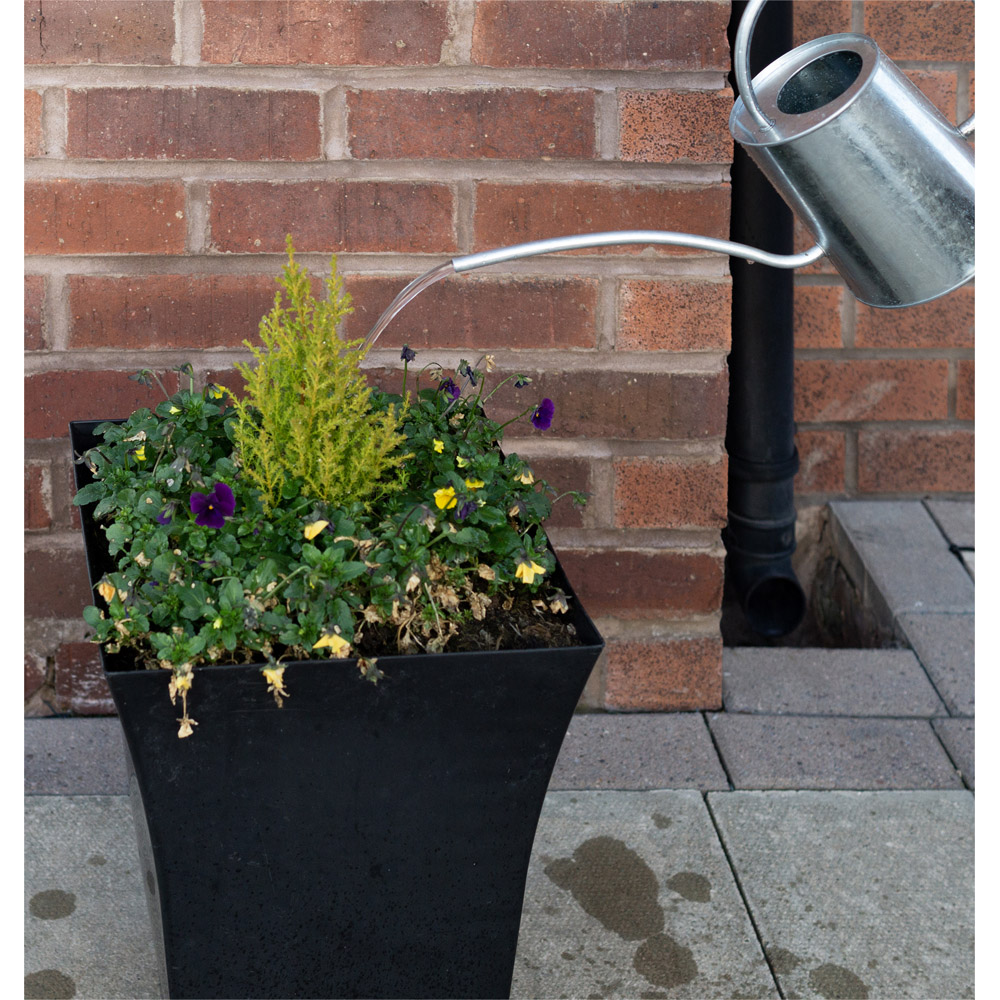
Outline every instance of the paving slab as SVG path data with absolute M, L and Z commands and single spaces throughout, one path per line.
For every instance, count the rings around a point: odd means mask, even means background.
M 975 712 L 975 615 L 971 614 L 910 614 L 899 616 L 899 627 L 942 698 L 950 714 L 957 716 L 973 716 Z
M 550 790 L 571 789 L 621 789 L 628 790 L 689 788 L 726 790 L 729 785 L 713 745 L 710 734 L 700 713 L 647 714 L 586 713 L 574 715 L 549 784 Z
M 931 789 L 964 788 L 961 779 L 927 720 L 867 719 L 713 713 L 708 719 L 724 764 L 735 789 Z
M 949 542 L 957 547 L 975 549 L 975 501 L 929 499 L 923 501 L 925 506 Z
M 110 796 L 34 796 L 25 796 L 25 870 L 24 965 L 26 998 L 78 997 L 137 1000 L 159 996 L 158 974 L 128 797 Z
M 969 792 L 814 792 L 709 793 L 707 799 L 785 998 L 970 998 L 974 996 L 973 795 Z
M 701 794 L 693 790 L 636 792 L 550 792 L 545 801 L 531 859 L 511 996 L 518 998 L 646 998 L 779 997 Z
M 128 789 L 125 755 L 121 726 L 117 717 L 82 717 L 78 718 L 34 718 L 24 720 L 24 760 L 25 794 L 56 795 L 125 795 Z
M 974 789 L 975 731 L 974 719 L 950 718 L 932 720 L 932 726 L 944 745 L 946 750 L 968 786 Z
M 974 583 L 961 563 L 948 548 L 948 543 L 926 508 L 919 501 L 835 501 L 830 503 L 831 524 L 838 555 L 854 582 L 861 587 L 863 602 L 876 609 L 882 603 L 893 620 L 901 614 L 944 612 L 974 612 Z
M 917 717 L 928 717 L 946 714 L 945 708 L 913 652 L 909 650 L 790 648 L 728 648 L 723 650 L 723 701 L 725 711 L 774 714 Z

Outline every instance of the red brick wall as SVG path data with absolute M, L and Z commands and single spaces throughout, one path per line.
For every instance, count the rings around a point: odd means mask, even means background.
M 875 310 L 857 302 L 827 263 L 821 262 L 796 276 L 796 415 L 801 468 L 795 484 L 800 503 L 819 503 L 836 496 L 869 496 L 873 498 L 968 495 L 974 490 L 974 290 L 971 284 L 931 303 L 904 310 Z M 821 0 L 794 4 L 796 44 L 824 34 L 850 30 L 870 35 L 951 122 L 961 122 L 974 111 L 974 4 L 969 0 L 950 0 L 944 3 L 906 0 Z M 802 231 L 799 249 L 813 242 Z
M 72 492 L 66 423 L 69 419 L 120 416 L 154 396 L 126 377 L 138 368 L 191 362 L 201 375 L 226 373 L 269 305 L 287 231 L 317 276 L 334 251 L 356 301 L 348 332 L 362 335 L 405 282 L 449 256 L 540 237 L 632 226 L 728 235 L 729 3 L 721 0 L 184 0 L 33 0 L 25 4 L 26 283 L 25 346 L 26 700 L 29 712 L 104 712 L 111 708 L 78 612 L 89 598 Z M 552 534 L 567 570 L 610 642 L 585 698 L 589 706 L 622 709 L 715 708 L 721 701 L 720 607 L 726 498 L 725 433 L 730 290 L 726 258 L 684 250 L 621 248 L 512 263 L 439 283 L 392 323 L 372 357 L 376 366 L 395 367 L 404 342 L 447 363 L 488 348 L 504 370 L 524 369 L 557 405 L 554 429 L 508 441 L 558 486 L 591 491 L 588 508 L 556 512 Z M 802 277 L 799 295 L 803 488 L 808 499 L 861 491 L 971 490 L 957 456 L 971 436 L 971 341 L 948 329 L 966 292 L 917 314 L 875 323 L 850 303 L 835 277 L 819 269 Z M 913 72 L 961 117 L 970 100 L 971 3 L 946 3 L 962 23 L 957 33 L 926 22 L 931 3 L 880 3 L 904 15 L 871 29 Z M 802 3 L 802 20 L 864 17 L 863 3 Z M 896 457 L 923 448 L 915 482 L 867 480 L 907 473 Z M 867 411 L 851 403 L 886 381 L 893 383 Z

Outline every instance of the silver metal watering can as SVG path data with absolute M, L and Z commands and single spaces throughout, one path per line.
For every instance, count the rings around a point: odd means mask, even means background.
M 747 6 L 735 43 L 734 64 L 740 94 L 730 116 L 730 132 L 806 226 L 859 300 L 876 307 L 903 307 L 942 296 L 974 276 L 975 186 L 973 150 L 964 135 L 974 130 L 974 118 L 956 128 L 947 121 L 868 36 L 838 33 L 803 44 L 776 60 L 751 82 L 748 78 L 749 44 L 763 1 Z
M 884 308 L 914 306 L 945 294 L 974 278 L 975 223 L 974 155 L 966 136 L 975 132 L 974 116 L 957 127 L 947 121 L 868 36 L 847 33 L 828 36 L 797 46 L 750 80 L 749 53 L 753 30 L 765 0 L 749 0 L 734 44 L 734 66 L 739 94 L 730 117 L 730 131 L 813 235 L 817 245 L 799 254 L 779 255 L 725 240 L 684 233 L 644 230 L 586 234 L 536 241 L 455 258 L 411 282 L 394 300 L 367 336 L 371 345 L 392 318 L 420 291 L 448 274 L 557 251 L 627 244 L 662 244 L 717 252 L 780 268 L 797 268 L 827 255 L 859 301 Z

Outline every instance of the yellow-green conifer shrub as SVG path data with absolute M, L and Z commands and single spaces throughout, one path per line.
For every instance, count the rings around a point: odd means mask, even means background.
M 400 429 L 404 414 L 391 405 L 386 409 L 372 408 L 371 388 L 359 366 L 364 354 L 361 340 L 347 341 L 338 338 L 337 325 L 352 310 L 333 258 L 326 283 L 329 298 L 320 301 L 313 296 L 308 273 L 295 263 L 291 237 L 287 238 L 288 258 L 272 310 L 260 323 L 261 348 L 244 341 L 254 356 L 254 363 L 236 365 L 246 381 L 246 396 L 234 402 L 237 418 L 235 443 L 245 475 L 261 490 L 266 507 L 275 507 L 289 484 L 298 483 L 302 493 L 337 506 L 356 501 L 368 503 L 401 487 L 401 467 L 406 458 L 400 447 L 405 439 Z

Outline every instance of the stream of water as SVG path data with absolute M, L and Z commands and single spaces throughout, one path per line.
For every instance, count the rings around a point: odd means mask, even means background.
M 379 336 L 397 314 L 410 302 L 425 289 L 454 272 L 453 261 L 447 261 L 426 272 L 406 285 L 397 295 L 381 315 L 366 337 L 363 347 L 364 351 L 373 346 Z

